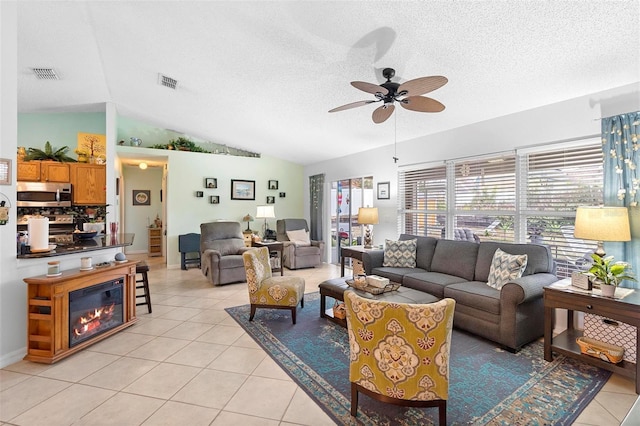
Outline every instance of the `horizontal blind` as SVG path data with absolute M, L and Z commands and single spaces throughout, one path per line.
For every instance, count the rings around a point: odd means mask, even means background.
M 455 163 L 455 206 L 456 212 L 465 211 L 486 212 L 490 211 L 495 212 L 514 212 L 516 207 L 516 181 L 515 177 L 516 171 L 516 161 L 515 156 L 507 156 Z
M 424 235 L 440 237 L 443 226 L 443 218 L 447 211 L 446 198 L 446 191 L 447 185 L 445 164 L 428 168 L 403 171 L 399 172 L 399 193 L 400 211 L 403 223 L 400 231 L 416 235 Z

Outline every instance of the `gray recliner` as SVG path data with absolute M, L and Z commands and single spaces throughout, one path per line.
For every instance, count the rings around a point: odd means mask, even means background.
M 299 246 L 289 240 L 286 231 L 302 230 L 309 231 L 306 219 L 279 219 L 276 224 L 276 239 L 283 243 L 283 265 L 289 269 L 297 269 L 315 267 L 321 265 L 322 261 L 322 257 L 324 250 L 324 242 L 311 240 L 311 246 Z
M 200 224 L 201 233 L 200 240 L 201 264 L 201 271 L 209 280 L 214 285 L 218 285 L 236 282 L 243 282 L 246 278 L 242 254 L 251 248 L 245 246 L 241 226 L 239 222 L 212 222 Z

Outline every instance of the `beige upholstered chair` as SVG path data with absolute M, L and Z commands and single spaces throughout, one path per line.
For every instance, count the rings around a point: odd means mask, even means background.
M 351 415 L 356 417 L 359 392 L 382 402 L 415 407 L 439 407 L 439 424 L 446 425 L 446 406 L 449 384 L 449 359 L 455 300 L 445 299 L 429 304 L 407 304 L 366 299 L 349 290 L 343 294 L 346 306 L 350 353 Z
M 242 253 L 249 249 L 245 246 L 241 226 L 239 222 L 227 222 L 222 221 L 218 222 L 204 223 L 200 225 L 201 230 L 200 239 L 201 265 L 201 271 L 209 280 L 214 285 L 218 285 L 236 282 L 241 282 L 245 280 L 245 273 Z
M 254 317 L 257 308 L 287 309 L 291 311 L 293 324 L 296 324 L 296 310 L 299 303 L 304 307 L 304 297 L 305 283 L 303 278 L 292 276 L 272 276 L 272 271 L 270 265 L 268 248 L 263 247 L 250 249 L 243 254 L 244 263 L 251 307 L 250 322 Z
M 324 249 L 324 241 L 309 240 L 307 245 L 299 242 L 291 241 L 287 233 L 289 231 L 304 231 L 308 233 L 309 230 L 306 219 L 281 219 L 276 221 L 276 237 L 277 241 L 283 242 L 283 263 L 285 267 L 292 270 L 320 266 L 322 263 L 322 256 Z

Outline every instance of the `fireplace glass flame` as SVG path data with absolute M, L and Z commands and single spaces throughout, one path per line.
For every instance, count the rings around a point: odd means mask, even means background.
M 71 292 L 69 294 L 69 334 L 70 338 L 69 345 L 71 347 L 113 328 L 123 324 L 123 288 L 124 280 L 120 278 L 114 280 Z

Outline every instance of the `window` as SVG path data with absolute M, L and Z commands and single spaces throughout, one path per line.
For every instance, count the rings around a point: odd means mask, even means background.
M 603 157 L 600 139 L 591 139 L 568 146 L 545 147 L 499 156 L 449 161 L 445 164 L 436 164 L 418 169 L 399 171 L 399 232 L 443 238 L 482 241 L 528 242 L 548 245 L 558 265 L 558 277 L 570 276 L 571 272 L 590 264 L 590 252 L 595 249 L 596 242 L 577 239 L 572 235 L 576 208 L 581 205 L 600 205 L 603 201 Z

